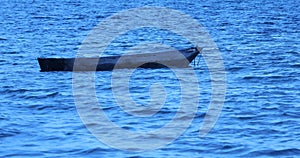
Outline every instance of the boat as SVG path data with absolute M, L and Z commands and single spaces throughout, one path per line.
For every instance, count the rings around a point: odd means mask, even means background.
M 123 69 L 144 68 L 148 68 L 155 69 L 160 68 L 173 67 L 180 68 L 189 67 L 189 65 L 203 49 L 197 46 L 196 47 L 180 50 L 179 53 L 176 51 L 169 51 L 150 53 L 146 53 L 134 54 L 118 56 L 96 57 L 88 58 L 83 57 L 73 58 L 39 58 L 37 59 L 40 66 L 40 72 L 57 71 L 111 71 L 114 69 Z

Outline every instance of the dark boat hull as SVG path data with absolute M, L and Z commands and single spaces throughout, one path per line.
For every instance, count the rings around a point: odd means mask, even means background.
M 181 54 L 172 51 L 156 53 L 135 54 L 131 55 L 115 56 L 95 58 L 38 58 L 39 63 L 41 71 L 45 72 L 46 71 L 110 71 L 114 69 L 125 69 L 138 68 L 136 67 L 143 68 L 153 68 L 151 69 L 170 67 L 176 67 L 180 68 L 184 67 L 188 67 L 189 63 L 193 61 L 196 56 L 200 53 L 201 49 L 199 48 L 189 48 L 191 49 L 180 50 Z

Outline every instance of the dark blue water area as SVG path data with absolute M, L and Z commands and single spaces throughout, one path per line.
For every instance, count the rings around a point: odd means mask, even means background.
M 156 0 L 134 1 L 99 1 L 95 0 L 87 1 L 70 1 L 66 0 L 58 1 L 47 0 L 9 1 L 1 1 L 0 10 L 0 119 L 0 157 L 162 157 L 297 157 L 300 153 L 300 46 L 300 29 L 300 2 L 295 0 L 281 1 L 262 0 L 254 1 L 215 0 L 201 1 L 174 1 L 170 0 L 160 1 Z M 196 19 L 210 33 L 220 50 L 224 61 L 226 73 L 226 96 L 221 115 L 212 130 L 204 137 L 199 137 L 199 129 L 210 101 L 211 93 L 210 74 L 203 58 L 197 57 L 197 65 L 190 64 L 194 68 L 199 81 L 200 92 L 200 100 L 198 110 L 189 128 L 179 137 L 168 145 L 155 150 L 143 152 L 133 152 L 114 149 L 98 140 L 83 124 L 77 112 L 74 100 L 72 85 L 73 72 L 41 72 L 36 57 L 74 57 L 83 41 L 93 27 L 106 18 L 122 10 L 145 6 L 156 6 L 165 7 L 181 11 Z M 112 122 L 127 130 L 136 131 L 142 131 L 153 130 L 161 127 L 175 116 L 180 100 L 181 90 L 179 85 L 180 81 L 169 69 L 148 70 L 136 69 L 131 77 L 129 86 L 132 99 L 140 104 L 147 105 L 151 97 L 149 93 L 152 85 L 157 83 L 164 86 L 167 95 L 165 104 L 159 112 L 149 118 L 131 116 L 122 110 L 113 98 L 111 83 L 111 72 L 96 72 L 96 95 L 100 104 Z M 156 30 L 152 28 L 130 31 L 115 40 L 107 50 L 107 54 L 120 54 L 138 44 L 145 42 L 157 42 L 180 49 L 191 45 L 185 39 L 181 41 L 178 36 L 164 30 Z

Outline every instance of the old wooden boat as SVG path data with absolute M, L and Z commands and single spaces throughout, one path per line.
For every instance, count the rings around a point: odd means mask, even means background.
M 179 53 L 175 51 L 170 51 L 151 53 L 133 54 L 129 55 L 117 56 L 112 56 L 96 58 L 81 58 L 83 57 L 77 58 L 38 58 L 38 62 L 40 66 L 40 71 L 44 72 L 47 71 L 110 71 L 114 69 L 130 69 L 139 67 L 140 68 L 156 68 L 175 67 L 179 68 L 188 67 L 190 62 L 192 62 L 199 53 L 201 52 L 202 48 L 196 47 L 194 48 L 185 49 L 178 51 L 182 53 Z

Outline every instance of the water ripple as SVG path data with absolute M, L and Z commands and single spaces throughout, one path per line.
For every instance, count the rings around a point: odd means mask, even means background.
M 0 5 L 0 43 L 1 47 L 0 74 L 0 157 L 145 157 L 276 157 L 296 157 L 300 155 L 299 124 L 300 77 L 299 20 L 299 6 L 298 1 L 273 1 L 269 0 L 247 1 L 230 1 L 213 0 L 198 2 L 186 0 L 147 1 L 103 1 L 93 0 L 88 2 L 80 0 L 76 1 L 61 0 L 63 1 L 8 1 Z M 200 94 L 200 101 L 198 110 L 191 125 L 183 135 L 165 147 L 157 150 L 143 153 L 134 153 L 113 149 L 100 142 L 84 127 L 76 110 L 72 89 L 72 73 L 66 72 L 40 73 L 36 57 L 74 57 L 82 41 L 92 28 L 107 17 L 121 10 L 137 7 L 146 6 L 162 6 L 180 10 L 196 19 L 210 32 L 222 53 L 227 74 L 227 96 L 221 116 L 212 131 L 205 137 L 199 139 L 198 134 L 210 100 L 211 87 L 208 69 L 203 58 L 197 58 L 198 64 L 194 66 L 199 80 Z M 143 131 L 152 130 L 162 127 L 173 118 L 177 111 L 181 90 L 175 75 L 168 70 L 143 70 L 137 69 L 131 79 L 130 90 L 132 99 L 141 104 L 145 105 L 150 101 L 149 88 L 153 83 L 159 83 L 165 86 L 168 93 L 167 102 L 158 113 L 149 118 L 135 117 L 126 113 L 117 105 L 112 93 L 111 78 L 111 72 L 95 72 L 95 84 L 98 101 L 101 107 L 112 121 L 124 129 L 135 131 Z M 190 46 L 188 42 L 169 32 L 152 28 L 145 28 L 138 30 L 133 30 L 116 39 L 107 50 L 106 54 L 121 54 L 130 47 L 143 42 L 158 42 L 180 48 Z M 181 116 L 181 120 L 189 119 L 193 116 L 188 114 Z M 190 81 L 187 74 L 183 81 Z M 111 131 L 106 126 L 102 130 Z M 169 138 L 152 138 L 156 140 Z M 122 90 L 122 86 L 116 88 Z

